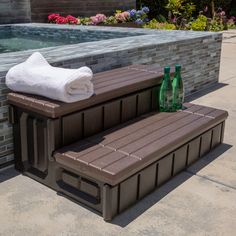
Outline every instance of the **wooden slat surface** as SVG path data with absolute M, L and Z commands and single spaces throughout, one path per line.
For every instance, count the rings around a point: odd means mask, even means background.
M 157 124 L 156 122 L 153 132 L 150 126 L 150 129 L 146 129 L 140 130 L 138 137 L 132 142 L 132 139 L 130 143 L 129 139 L 123 140 L 122 139 L 121 147 L 118 146 L 120 150 L 130 155 L 137 151 L 138 149 L 143 148 L 144 148 L 151 143 L 163 137 L 168 136 L 168 137 L 172 135 L 176 130 L 181 129 L 185 129 L 185 128 L 188 124 L 192 124 L 195 121 L 199 120 L 199 117 L 190 114 L 186 117 L 180 118 L 179 120 L 173 121 L 168 126 L 168 121 L 166 121 L 164 126 L 159 126 L 158 122 Z M 113 144 L 109 144 L 109 146 L 113 147 Z M 135 132 L 134 135 L 136 137 Z
M 100 103 L 139 91 L 143 89 L 149 88 L 160 84 L 163 76 L 163 72 L 159 68 L 155 68 L 155 66 L 135 65 L 126 67 L 112 70 L 95 74 L 92 80 L 94 84 L 95 95 L 86 100 L 80 101 L 73 103 L 65 103 L 34 95 L 15 93 L 8 93 L 8 99 L 10 104 L 15 105 L 24 109 L 30 110 L 44 116 L 55 118 L 80 110 L 91 107 Z
M 227 112 L 211 108 L 188 104 L 185 104 L 187 109 L 173 113 L 162 113 L 150 114 L 137 119 L 135 123 L 130 122 L 88 138 L 84 141 L 76 143 L 57 151 L 55 154 L 56 161 L 73 169 L 85 170 L 86 174 L 101 181 L 114 185 L 128 177 L 169 153 L 184 144 L 225 120 L 227 116 Z

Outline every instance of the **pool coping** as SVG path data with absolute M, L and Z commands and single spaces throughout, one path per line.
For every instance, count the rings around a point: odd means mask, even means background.
M 218 37 L 220 33 L 210 32 L 188 31 L 166 30 L 158 30 L 138 28 L 111 27 L 105 26 L 88 26 L 66 25 L 62 25 L 39 23 L 28 23 L 24 24 L 12 24 L 0 25 L 0 27 L 23 27 L 65 29 L 70 29 L 84 31 L 100 31 L 130 33 L 130 29 L 134 33 L 141 34 L 143 35 L 114 39 L 110 39 L 98 41 L 52 47 L 37 49 L 14 52 L 0 54 L 0 73 L 5 72 L 15 65 L 22 62 L 34 52 L 38 51 L 42 53 L 49 62 L 53 65 L 65 61 L 91 56 L 95 57 L 101 54 L 112 53 L 119 51 L 136 49 L 140 47 L 150 47 L 154 45 L 160 45 L 192 39 L 201 38 L 212 36 Z

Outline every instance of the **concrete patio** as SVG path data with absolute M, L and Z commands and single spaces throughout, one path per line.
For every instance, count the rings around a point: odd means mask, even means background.
M 79 235 L 85 236 L 100 235 L 146 235 L 150 236 L 155 235 L 224 235 L 231 236 L 235 235 L 236 227 L 236 130 L 236 62 L 236 30 L 225 32 L 224 36 L 221 65 L 220 83 L 206 90 L 192 96 L 187 100 L 200 104 L 228 110 L 229 116 L 226 125 L 225 138 L 224 143 L 188 169 L 130 209 L 117 217 L 110 223 L 105 223 L 101 217 L 87 209 L 57 194 L 52 190 L 22 175 L 10 168 L 0 172 L 0 235 L 26 236 L 31 235 L 66 235 L 70 236 Z

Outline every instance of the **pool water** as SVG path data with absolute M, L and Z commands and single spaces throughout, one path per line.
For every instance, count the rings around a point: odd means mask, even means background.
M 30 30 L 25 27 L 0 27 L 0 53 L 5 53 L 21 51 L 51 47 L 81 43 L 98 41 L 112 39 L 121 38 L 141 35 L 136 33 L 124 33 L 104 31 L 85 30 L 59 29 L 30 28 Z
M 36 49 L 50 47 L 59 46 L 70 43 L 71 42 L 56 41 L 41 39 L 33 39 L 17 37 L 10 37 L 12 38 L 8 38 L 0 39 L 0 53 L 4 53 L 20 51 L 32 49 Z

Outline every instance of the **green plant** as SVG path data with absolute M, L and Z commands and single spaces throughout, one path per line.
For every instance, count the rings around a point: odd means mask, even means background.
M 223 31 L 224 29 L 224 24 L 222 22 L 221 23 L 217 17 L 215 17 L 210 21 L 209 26 L 209 31 L 215 31 L 213 32 Z
M 118 22 L 116 18 L 114 17 L 116 16 L 111 16 L 107 18 L 104 23 L 107 24 L 117 24 Z
M 89 25 L 91 22 L 90 18 L 86 17 L 82 18 L 80 18 L 80 21 L 82 25 Z
M 230 29 L 236 29 L 236 25 L 233 23 L 227 23 L 227 28 Z
M 166 7 L 169 12 L 169 17 L 173 17 L 171 16 L 177 17 L 181 15 L 182 5 L 184 1 L 185 0 L 169 0 L 167 5 L 166 6 Z
M 196 10 L 196 6 L 191 2 L 193 1 L 188 2 L 187 0 L 169 0 L 167 6 L 166 4 L 166 8 L 169 12 L 168 14 L 169 22 L 170 22 L 174 23 L 178 29 L 185 29 L 188 27 L 188 23 L 192 18 L 193 12 Z
M 202 31 L 206 30 L 207 25 L 207 21 L 208 21 L 207 17 L 203 15 L 199 15 L 197 19 L 191 22 L 191 29 L 195 31 Z
M 234 17 L 230 17 L 232 18 L 228 19 L 227 24 L 227 28 L 230 29 L 236 29 L 235 21 L 236 23 L 235 19 L 236 21 L 236 18 Z
M 165 22 L 159 22 L 155 19 L 152 20 L 146 24 L 145 23 L 144 28 L 156 29 L 169 30 L 175 30 L 176 28 L 177 27 L 173 24 Z
M 158 21 L 163 23 L 168 21 L 166 19 L 162 14 L 161 14 L 157 16 Z

